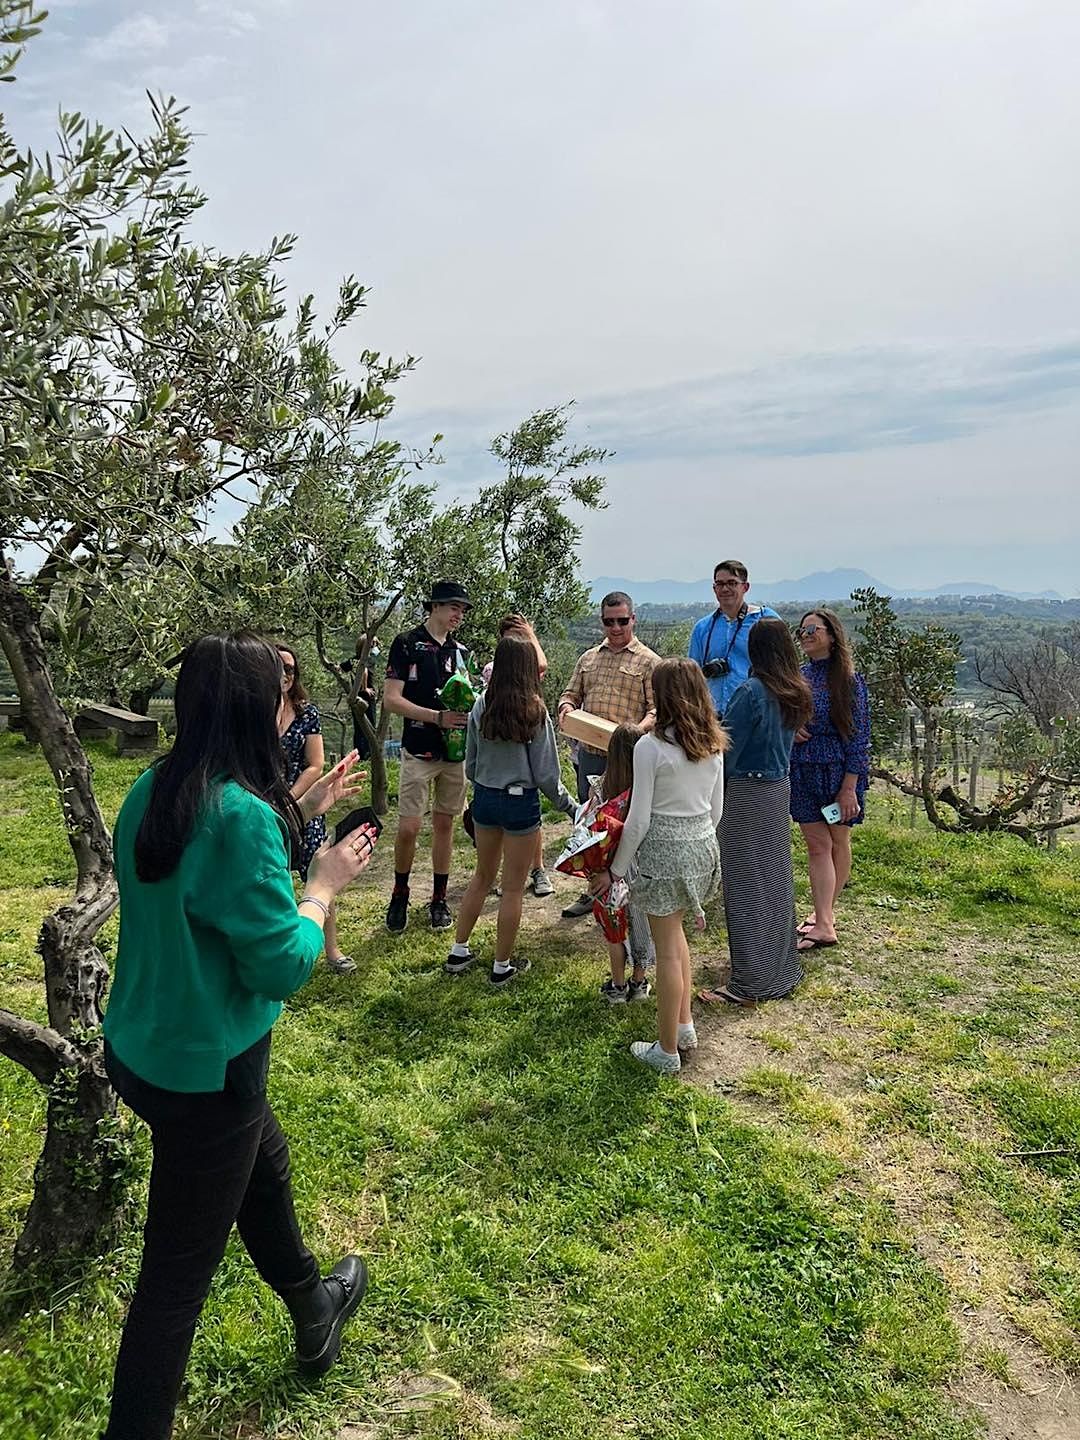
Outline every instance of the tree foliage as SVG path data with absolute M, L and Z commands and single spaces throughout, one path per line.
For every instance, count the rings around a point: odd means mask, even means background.
M 115 1212 L 117 1171 L 100 1136 L 114 1109 L 96 1038 L 108 973 L 94 937 L 116 904 L 110 838 L 94 796 L 91 769 L 54 684 L 49 654 L 76 670 L 145 663 L 148 678 L 175 650 L 184 621 L 176 602 L 223 568 L 203 542 L 222 496 L 240 497 L 317 465 L 328 449 L 357 446 L 364 427 L 388 413 L 391 383 L 409 366 L 361 350 L 355 379 L 345 378 L 331 347 L 364 305 L 364 289 L 351 277 L 342 284 L 333 318 L 318 331 L 310 300 L 289 320 L 279 268 L 292 248 L 291 236 L 276 240 L 262 253 L 231 256 L 192 241 L 189 228 L 204 201 L 187 176 L 191 139 L 175 101 L 151 100 L 149 133 L 139 139 L 62 112 L 55 155 L 23 153 L 0 121 L 0 640 L 27 718 L 52 770 L 77 870 L 74 898 L 46 919 L 39 938 L 48 1002 L 47 1026 L 0 1011 L 0 1049 L 50 1087 L 48 1125 L 33 1201 L 15 1255 L 20 1264 L 99 1241 Z M 12 0 L 0 0 L 1 67 L 11 79 L 17 51 L 43 18 Z

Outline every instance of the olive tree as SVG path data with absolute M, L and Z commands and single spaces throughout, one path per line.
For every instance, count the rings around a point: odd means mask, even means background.
M 474 600 L 466 638 L 474 649 L 491 651 L 500 616 L 512 609 L 526 613 L 546 635 L 557 636 L 587 597 L 576 573 L 580 527 L 568 507 L 599 508 L 604 480 L 589 468 L 605 459 L 607 451 L 568 443 L 569 405 L 540 411 L 492 441 L 491 452 L 504 474 L 482 483 L 472 501 L 441 502 L 435 483 L 417 479 L 414 470 L 433 457 L 440 435 L 424 453 L 408 452 L 394 442 L 376 440 L 368 450 L 327 446 L 302 470 L 269 484 L 234 531 L 244 575 L 239 590 L 251 599 L 261 586 L 272 599 L 274 616 L 296 637 L 312 636 L 321 662 L 370 747 L 372 805 L 381 814 L 388 808 L 388 790 L 383 745 L 389 715 L 379 707 L 371 718 L 365 681 L 377 643 L 385 650 L 394 631 L 414 623 L 432 581 L 449 576 L 462 582 Z
M 900 732 L 906 715 L 917 717 L 922 733 L 921 752 L 913 748 L 913 773 L 910 780 L 878 762 L 871 774 L 920 801 L 929 821 L 939 830 L 957 832 L 1005 832 L 1034 843 L 1080 821 L 1080 814 L 1062 815 L 1063 806 L 1045 806 L 1047 796 L 1067 797 L 1080 792 L 1080 725 L 1074 715 L 1055 721 L 1055 744 L 1033 760 L 1016 783 L 1000 790 L 985 806 L 979 806 L 972 795 L 963 796 L 955 783 L 943 783 L 939 773 L 942 727 L 955 687 L 956 671 L 961 655 L 959 636 L 932 623 L 913 630 L 900 625 L 889 598 L 866 588 L 851 594 L 860 631 L 856 648 L 857 664 L 866 678 L 871 700 L 875 749 L 878 758 Z
M 355 380 L 346 379 L 333 360 L 332 346 L 364 304 L 364 289 L 352 278 L 343 283 L 335 313 L 318 331 L 310 300 L 290 319 L 278 270 L 293 245 L 287 235 L 257 254 L 226 255 L 191 239 L 191 222 L 205 201 L 187 178 L 191 139 L 175 101 L 152 101 L 148 133 L 139 139 L 61 112 L 55 154 L 42 157 L 21 150 L 0 120 L 0 641 L 24 711 L 52 773 L 76 872 L 73 895 L 40 928 L 47 1024 L 0 1009 L 0 1052 L 24 1067 L 48 1090 L 47 1127 L 32 1200 L 14 1255 L 17 1266 L 94 1245 L 107 1230 L 116 1211 L 120 1163 L 110 1138 L 115 1101 L 103 1071 L 98 1031 L 109 974 L 95 938 L 117 903 L 110 836 L 93 791 L 92 770 L 53 675 L 45 636 L 92 634 L 89 613 L 101 596 L 126 597 L 131 614 L 116 623 L 160 664 L 180 636 L 140 630 L 137 616 L 167 602 L 207 534 L 222 495 L 244 496 L 316 465 L 326 446 L 355 445 L 365 423 L 387 412 L 392 382 L 408 367 L 362 351 Z M 0 0 L 0 75 L 10 80 L 19 51 L 44 18 L 16 0 Z

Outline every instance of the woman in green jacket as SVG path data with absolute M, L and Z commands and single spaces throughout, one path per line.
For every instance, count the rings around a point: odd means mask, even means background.
M 120 896 L 120 928 L 113 984 L 104 1024 L 106 1068 L 116 1091 L 152 1130 L 153 1154 L 142 1263 L 118 1355 L 107 1440 L 165 1440 L 169 1435 L 196 1323 L 234 1222 L 261 1277 L 281 1296 L 295 1323 L 298 1363 L 309 1374 L 323 1374 L 336 1360 L 344 1324 L 364 1293 L 367 1271 L 358 1256 L 346 1256 L 324 1280 L 300 1235 L 291 1193 L 288 1146 L 265 1097 L 271 1032 L 285 998 L 305 984 L 322 949 L 325 916 L 334 897 L 367 866 L 375 835 L 365 826 L 313 857 L 303 898 L 297 904 L 290 875 L 290 851 L 305 823 L 354 791 L 354 753 L 293 801 L 286 784 L 276 719 L 282 702 L 282 664 L 276 649 L 251 633 L 204 637 L 188 648 L 174 692 L 177 734 L 171 751 L 135 782 L 118 814 L 114 857 Z

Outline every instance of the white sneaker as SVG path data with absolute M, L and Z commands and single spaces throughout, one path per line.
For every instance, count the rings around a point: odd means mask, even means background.
M 679 1051 L 692 1051 L 698 1048 L 698 1038 L 695 1026 L 692 1022 L 685 1025 L 680 1023 L 677 1032 L 677 1047 Z
M 356 971 L 358 965 L 351 957 L 344 955 L 333 957 L 326 956 L 327 967 L 336 974 L 350 974 Z
M 678 1053 L 671 1055 L 661 1049 L 658 1042 L 635 1041 L 631 1043 L 630 1050 L 635 1059 L 662 1073 L 677 1073 L 681 1068 L 681 1060 Z
M 535 896 L 542 898 L 550 897 L 554 892 L 554 886 L 546 870 L 539 866 L 531 871 L 531 887 Z

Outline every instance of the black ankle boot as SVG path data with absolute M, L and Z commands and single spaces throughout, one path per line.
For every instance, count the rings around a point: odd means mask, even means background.
M 286 1297 L 286 1303 L 294 1322 L 298 1368 L 307 1375 L 317 1376 L 324 1374 L 332 1367 L 340 1350 L 344 1326 L 365 1292 L 368 1277 L 365 1264 L 359 1256 L 349 1255 L 338 1262 L 331 1273 L 306 1292 Z

